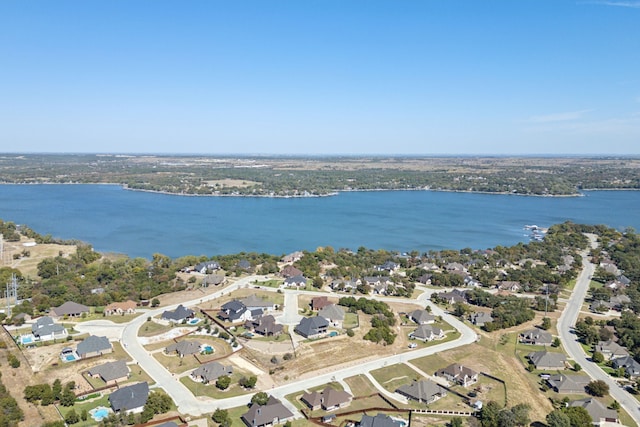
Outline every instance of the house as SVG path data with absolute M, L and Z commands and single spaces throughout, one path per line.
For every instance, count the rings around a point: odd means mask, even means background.
M 251 264 L 248 260 L 244 259 L 243 259 L 239 261 L 238 260 L 237 267 L 242 270 L 249 271 L 252 269 L 252 265 Z
M 612 304 L 607 301 L 599 300 L 595 300 L 597 301 L 594 301 L 590 304 L 589 309 L 591 312 L 600 313 L 606 312 L 613 308 Z
M 524 344 L 537 345 L 551 345 L 553 341 L 553 336 L 548 332 L 539 328 L 533 328 L 533 329 L 525 331 L 519 334 L 519 342 Z
M 255 403 L 251 404 L 248 411 L 241 416 L 241 420 L 249 427 L 267 427 L 283 423 L 293 418 L 294 414 L 285 407 L 279 400 L 272 396 L 270 396 L 268 402 L 264 405 L 259 405 Z
M 428 325 L 421 325 L 408 335 L 412 339 L 417 339 L 425 342 L 437 339 L 441 339 L 445 337 L 444 331 L 442 329 Z
M 306 338 L 317 338 L 322 336 L 326 334 L 329 324 L 328 320 L 323 317 L 319 316 L 311 317 L 302 318 L 300 322 L 294 329 L 295 332 L 302 336 Z
M 622 311 L 625 308 L 631 303 L 631 300 L 629 296 L 624 294 L 614 296 L 610 297 L 609 302 L 611 308 L 618 311 Z
M 241 301 L 237 300 L 233 300 L 226 303 L 221 307 L 221 311 L 219 311 L 217 316 L 222 320 L 232 322 L 230 323 L 245 322 L 254 318 L 252 313 Z M 262 310 L 259 310 L 259 314 L 262 314 Z
M 246 329 L 251 330 L 261 335 L 266 336 L 276 336 L 280 335 L 283 331 L 283 325 L 277 324 L 273 315 L 267 315 L 265 316 L 261 316 L 254 320 L 248 320 L 244 325 Z
M 201 343 L 197 341 L 189 341 L 185 340 L 174 343 L 168 346 L 164 350 L 166 354 L 177 354 L 181 357 L 188 355 L 198 354 L 200 351 Z
M 268 312 L 276 310 L 278 304 L 266 300 L 257 296 L 255 293 L 245 298 L 239 300 L 247 309 L 251 311 L 256 310 L 261 310 L 264 312 Z
M 574 401 L 569 403 L 569 406 L 574 407 L 582 407 L 587 410 L 592 419 L 594 425 L 600 425 L 604 423 L 619 423 L 620 421 L 616 410 L 606 408 L 601 402 L 594 398 L 592 397 Z
M 594 347 L 594 351 L 600 352 L 606 359 L 611 360 L 618 358 L 629 356 L 629 352 L 623 347 L 613 340 L 607 341 L 601 341 L 597 343 Z
M 213 361 L 202 365 L 196 369 L 190 374 L 193 380 L 208 384 L 216 380 L 222 376 L 230 376 L 233 372 L 233 366 L 223 366 L 221 363 Z
M 357 288 L 362 283 L 360 279 L 352 280 L 338 279 L 334 279 L 329 285 L 332 290 L 337 291 L 341 291 L 348 292 L 353 290 Z
M 202 286 L 205 287 L 213 286 L 217 286 L 225 283 L 226 279 L 225 275 L 219 274 L 211 274 L 205 276 L 202 282 Z
M 319 297 L 315 297 L 311 299 L 311 304 L 310 302 L 311 308 L 312 310 L 316 311 L 321 309 L 328 305 L 332 304 L 333 303 L 327 299 L 329 298 L 325 296 L 321 296 Z
M 471 314 L 469 317 L 470 322 L 474 325 L 480 327 L 484 326 L 487 323 L 493 322 L 493 318 L 490 313 L 486 312 L 478 312 Z
M 181 322 L 194 317 L 195 313 L 193 310 L 187 308 L 180 304 L 175 310 L 171 311 L 168 310 L 163 312 L 161 316 L 161 319 L 172 322 L 177 323 L 181 323 Z
M 431 284 L 433 276 L 432 274 L 428 273 L 427 273 L 418 277 L 416 280 L 419 283 L 427 285 Z
M 396 392 L 410 399 L 423 403 L 429 404 L 434 402 L 447 395 L 447 390 L 435 382 L 427 380 L 423 380 L 419 381 L 415 381 L 408 385 L 404 385 L 398 388 Z
M 553 374 L 546 380 L 550 388 L 559 393 L 569 393 L 580 394 L 585 393 L 585 387 L 590 382 L 591 378 L 585 375 L 575 375 Z
M 291 265 L 287 265 L 280 271 L 280 275 L 285 278 L 288 278 L 298 276 L 302 276 L 303 272 L 295 267 Z
M 115 302 L 110 304 L 105 307 L 103 313 L 107 316 L 115 315 L 134 314 L 136 311 L 137 303 L 131 300 L 124 302 Z
M 497 284 L 496 287 L 499 290 L 511 292 L 515 293 L 520 291 L 522 290 L 522 286 L 519 282 L 513 281 L 502 281 Z
M 51 315 L 58 318 L 67 316 L 68 317 L 80 317 L 89 313 L 89 307 L 85 305 L 76 303 L 74 302 L 68 301 L 58 307 L 53 308 L 49 311 Z
M 457 289 L 455 289 L 449 292 L 434 293 L 433 295 L 437 297 L 437 299 L 446 303 L 447 304 L 452 305 L 456 303 L 467 303 L 466 295 L 466 291 L 462 291 Z
M 29 314 L 22 312 L 23 313 L 18 313 L 13 316 L 12 319 L 14 321 L 20 321 L 20 319 L 23 323 L 26 322 L 30 321 L 32 318 Z
M 296 251 L 292 253 L 284 256 L 283 256 L 281 260 L 284 263 L 292 263 L 297 261 L 301 259 L 304 255 L 302 251 Z
M 329 304 L 320 310 L 318 313 L 319 316 L 326 319 L 330 322 L 332 326 L 338 328 L 342 328 L 343 323 L 345 318 L 345 311 L 341 307 L 334 304 Z
M 108 399 L 112 409 L 114 412 L 139 413 L 143 410 L 149 395 L 149 387 L 147 381 L 120 388 L 109 395 Z
M 557 353 L 549 352 L 547 350 L 532 352 L 527 355 L 527 357 L 537 370 L 550 369 L 556 370 L 559 369 L 565 369 L 566 359 L 565 355 L 561 353 Z
M 450 263 L 445 266 L 445 270 L 450 271 L 448 272 L 459 271 L 463 271 L 466 269 L 465 268 L 462 264 L 455 262 L 451 262 L 453 263 Z
M 400 265 L 396 263 L 391 261 L 387 261 L 381 265 L 378 265 L 373 268 L 377 271 L 386 271 L 391 273 L 397 271 L 400 267 Z
M 631 356 L 624 356 L 612 360 L 612 367 L 615 369 L 624 368 L 627 376 L 633 379 L 640 376 L 640 364 Z
M 408 313 L 407 317 L 414 322 L 421 325 L 431 324 L 435 322 L 435 316 L 431 314 L 427 311 L 422 309 L 418 309 Z
M 327 386 L 322 392 L 304 393 L 301 398 L 301 401 L 307 405 L 312 410 L 317 410 L 322 409 L 326 411 L 331 411 L 349 406 L 352 400 L 352 395 L 342 390 L 337 390 Z
M 359 427 L 403 427 L 408 424 L 404 421 L 397 419 L 395 419 L 388 415 L 379 413 L 374 416 L 367 415 L 363 415 L 359 423 Z
M 119 361 L 109 362 L 88 369 L 87 373 L 92 377 L 102 379 L 107 385 L 111 385 L 128 380 L 130 372 L 125 360 L 117 360 Z
M 193 270 L 194 271 L 198 273 L 205 274 L 221 269 L 221 267 L 219 263 L 215 261 L 205 261 L 207 262 L 202 262 L 196 265 Z
M 51 317 L 47 316 L 39 317 L 32 326 L 32 333 L 36 339 L 41 341 L 52 340 L 58 338 L 65 338 L 68 334 L 67 330 L 62 325 L 54 323 L 54 321 Z
M 113 352 L 112 346 L 106 336 L 99 336 L 91 335 L 78 344 L 76 348 L 76 352 L 80 358 L 85 359 L 87 358 L 100 356 L 104 354 L 108 354 Z
M 303 287 L 307 285 L 308 279 L 301 275 L 295 275 L 297 276 L 293 276 L 285 278 L 284 283 L 284 287 Z
M 479 373 L 471 369 L 460 364 L 454 363 L 434 373 L 437 376 L 445 377 L 448 381 L 456 383 L 463 386 L 463 387 L 467 387 L 477 382 Z

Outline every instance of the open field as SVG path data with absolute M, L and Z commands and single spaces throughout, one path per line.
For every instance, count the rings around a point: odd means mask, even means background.
M 37 279 L 37 265 L 44 259 L 58 256 L 60 254 L 66 257 L 76 252 L 76 245 L 38 244 L 34 246 L 23 246 L 26 243 L 34 241 L 23 236 L 19 242 L 4 242 L 4 252 L 0 261 L 0 266 L 9 266 L 19 270 L 25 278 Z M 30 255 L 27 257 L 22 257 L 18 259 L 12 258 L 24 251 L 28 251 Z M 0 303 L 5 304 L 4 299 L 0 299 Z

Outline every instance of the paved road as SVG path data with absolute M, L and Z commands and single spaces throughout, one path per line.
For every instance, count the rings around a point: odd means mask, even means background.
M 587 358 L 572 329 L 577 319 L 588 289 L 595 267 L 589 260 L 586 252 L 582 254 L 583 260 L 583 268 L 578 278 L 572 294 L 566 306 L 558 321 L 558 329 L 561 339 L 566 351 L 573 360 L 580 364 L 582 368 L 591 378 L 605 381 L 609 386 L 611 396 L 620 403 L 621 407 L 632 417 L 636 424 L 640 425 L 640 410 L 638 401 L 629 393 L 620 387 L 613 379 Z M 595 247 L 595 238 L 590 236 L 592 247 Z
M 217 400 L 209 398 L 197 398 L 143 348 L 137 338 L 138 329 L 145 323 L 147 317 L 159 315 L 164 311 L 174 309 L 178 304 L 174 305 L 148 311 L 125 326 L 121 341 L 126 344 L 125 349 L 156 382 L 158 387 L 163 388 L 172 398 L 176 404 L 179 412 L 196 416 L 212 412 L 219 408 L 228 409 L 248 404 L 252 394 Z M 460 339 L 395 355 L 380 358 L 366 362 L 354 361 L 353 365 L 300 380 L 266 391 L 287 403 L 283 400 L 286 395 L 325 384 L 332 381 L 342 381 L 348 377 L 367 373 L 373 370 L 444 351 L 475 342 L 478 336 L 471 328 L 445 312 L 435 305 L 431 305 L 433 313 L 441 316 L 461 333 Z M 223 293 L 227 294 L 239 288 L 249 285 L 255 280 L 260 280 L 264 276 L 251 276 L 242 279 L 216 293 L 189 301 L 181 302 L 186 306 L 195 305 L 218 297 Z M 392 301 L 417 303 L 416 299 L 386 298 L 379 298 Z M 428 292 L 419 296 L 419 301 L 425 302 L 428 297 Z M 295 300 L 297 295 L 306 293 L 302 291 L 290 291 Z M 298 411 L 294 411 L 295 415 L 300 415 Z

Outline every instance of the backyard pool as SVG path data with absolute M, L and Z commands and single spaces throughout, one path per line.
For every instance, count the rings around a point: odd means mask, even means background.
M 192 318 L 194 319 L 190 319 L 187 323 L 191 325 L 194 325 L 200 322 L 202 320 L 199 318 Z
M 108 416 L 110 411 L 108 408 L 100 406 L 89 411 L 90 414 L 92 418 L 96 421 L 101 421 Z
M 213 347 L 209 345 L 206 345 L 202 347 L 201 353 L 206 354 L 212 354 L 214 351 Z
M 34 342 L 34 336 L 32 335 L 23 335 L 20 337 L 20 341 L 23 345 L 27 344 L 30 344 Z

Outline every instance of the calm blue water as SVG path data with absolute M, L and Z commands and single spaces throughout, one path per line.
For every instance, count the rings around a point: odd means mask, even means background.
M 0 219 L 30 226 L 39 233 L 66 239 L 77 239 L 90 243 L 97 251 L 124 253 L 132 257 L 150 258 L 154 252 L 170 256 L 230 254 L 245 251 L 265 252 L 279 255 L 301 249 L 314 250 L 320 246 L 356 249 L 360 246 L 376 249 L 424 252 L 430 250 L 471 248 L 482 249 L 499 245 L 508 246 L 528 239 L 522 228 L 527 223 L 545 227 L 568 220 L 578 223 L 602 224 L 621 229 L 631 226 L 640 231 L 640 191 L 605 191 L 585 193 L 586 197 L 556 198 L 418 191 L 352 192 L 333 197 L 284 199 L 268 198 L 188 197 L 129 191 L 113 185 L 0 185 Z

